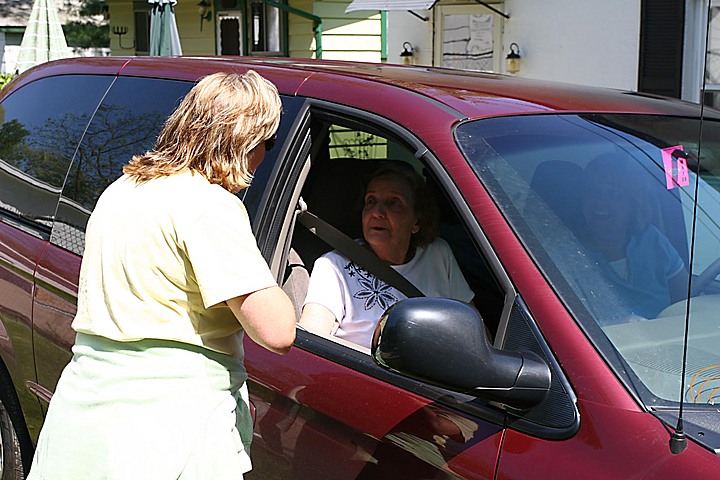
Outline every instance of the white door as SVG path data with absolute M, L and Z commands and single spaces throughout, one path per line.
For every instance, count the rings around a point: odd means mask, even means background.
M 221 12 L 217 14 L 217 51 L 219 55 L 243 55 L 243 20 L 240 11 L 234 12 Z

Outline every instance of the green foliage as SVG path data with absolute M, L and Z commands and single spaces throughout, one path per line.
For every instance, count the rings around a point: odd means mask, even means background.
M 15 75 L 12 73 L 0 73 L 0 89 L 4 87 L 7 84 L 13 79 Z
M 99 15 L 106 11 L 107 5 L 105 0 L 86 0 L 82 6 L 79 12 L 81 16 L 92 16 Z
M 63 25 L 63 29 L 68 46 L 73 47 L 89 48 L 96 47 L 109 47 L 110 43 L 109 32 L 109 25 L 96 25 L 90 22 L 83 22 L 73 21 Z

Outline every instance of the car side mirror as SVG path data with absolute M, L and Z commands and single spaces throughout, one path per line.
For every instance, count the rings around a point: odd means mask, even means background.
M 477 310 L 465 303 L 456 300 L 420 297 L 400 301 L 386 311 L 376 328 L 371 348 L 374 361 L 381 366 L 398 373 L 451 390 L 473 395 L 486 400 L 500 403 L 516 409 L 529 409 L 542 401 L 550 390 L 551 378 L 550 368 L 540 356 L 530 351 L 514 352 L 495 349 L 489 342 L 481 316 Z

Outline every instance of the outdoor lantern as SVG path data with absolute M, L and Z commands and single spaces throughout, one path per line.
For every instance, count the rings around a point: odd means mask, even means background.
M 197 5 L 199 14 L 201 19 L 200 28 L 202 30 L 203 21 L 209 21 L 211 17 L 211 13 L 210 8 L 211 4 L 206 0 L 201 0 Z
M 413 56 L 414 56 L 412 43 L 408 42 L 403 42 L 403 50 L 400 54 L 400 56 L 404 65 L 413 65 Z
M 515 43 L 510 43 L 510 51 L 506 57 L 506 72 L 513 74 L 517 73 L 520 69 L 521 57 L 519 53 L 519 46 Z

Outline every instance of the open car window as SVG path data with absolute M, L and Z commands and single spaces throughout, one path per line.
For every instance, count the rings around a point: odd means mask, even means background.
M 316 115 L 309 126 L 312 146 L 309 156 L 310 168 L 300 194 L 309 211 L 353 239 L 362 239 L 361 211 L 364 188 L 371 175 L 383 164 L 397 162 L 413 169 L 423 177 L 434 194 L 440 213 L 439 237 L 446 241 L 452 250 L 470 287 L 476 295 L 476 303 L 492 333 L 496 331 L 505 298 L 458 215 L 452 197 L 443 190 L 435 172 L 415 156 L 415 150 L 401 138 L 369 123 Z M 298 223 L 293 231 L 287 278 L 294 277 L 286 283 L 296 304 L 302 307 L 306 285 L 316 259 L 333 249 L 332 245 L 320 238 Z

